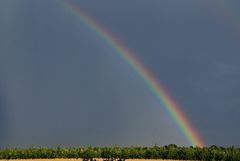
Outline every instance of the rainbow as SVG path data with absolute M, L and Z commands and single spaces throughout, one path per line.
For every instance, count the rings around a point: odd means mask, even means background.
M 72 13 L 78 17 L 80 21 L 104 41 L 111 46 L 122 59 L 124 61 L 138 74 L 148 87 L 157 99 L 163 104 L 165 109 L 173 120 L 190 145 L 202 147 L 206 145 L 205 144 L 184 114 L 180 109 L 181 109 L 176 103 L 168 94 L 166 90 L 162 87 L 154 76 L 130 50 L 119 40 L 110 32 L 104 27 L 99 23 L 91 17 L 86 14 L 80 7 L 71 0 L 67 0 L 69 1 L 64 1 L 63 5 L 67 7 Z

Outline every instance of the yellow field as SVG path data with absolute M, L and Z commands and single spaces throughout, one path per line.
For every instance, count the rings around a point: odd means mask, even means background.
M 18 159 L 16 160 L 7 160 L 10 161 L 81 161 L 81 159 Z M 125 161 L 178 161 L 176 160 L 168 160 L 154 159 L 128 159 Z M 97 161 L 102 161 L 102 159 L 97 159 Z

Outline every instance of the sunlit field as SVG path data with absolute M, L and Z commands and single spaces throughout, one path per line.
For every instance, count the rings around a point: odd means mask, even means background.
M 18 159 L 16 160 L 7 160 L 10 161 L 80 161 L 83 159 Z M 180 161 L 178 160 L 170 160 L 154 159 L 128 159 L 125 161 Z M 103 159 L 96 159 L 96 161 L 103 161 Z
M 64 161 L 72 161 L 76 160 L 81 161 L 125 161 L 142 161 L 144 160 L 155 161 L 163 159 L 182 160 L 201 160 L 210 161 L 214 160 L 225 161 L 240 161 L 240 148 L 230 147 L 227 148 L 214 146 L 208 147 L 180 147 L 171 143 L 170 145 L 162 147 L 155 146 L 153 147 L 104 147 L 66 148 L 40 148 L 18 149 L 0 149 L 0 159 L 5 160 L 10 160 L 14 159 L 18 160 L 27 159 L 36 159 L 36 161 L 46 161 L 50 159 Z

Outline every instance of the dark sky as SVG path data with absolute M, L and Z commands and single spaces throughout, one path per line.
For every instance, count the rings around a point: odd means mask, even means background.
M 1 147 L 58 146 L 80 146 L 91 145 L 95 146 L 116 145 L 124 146 L 135 145 L 163 145 L 172 143 L 180 145 L 188 145 L 186 140 L 174 125 L 170 118 L 163 113 L 161 105 L 144 83 L 131 68 L 118 58 L 116 52 L 90 29 L 82 24 L 78 17 L 71 12 L 60 0 L 20 0 L 0 0 L 0 143 Z M 240 53 L 240 2 L 236 0 L 203 0 L 199 1 L 185 0 L 123 0 L 119 1 L 105 0 L 79 0 L 75 2 L 96 20 L 102 24 L 129 48 L 157 78 L 183 110 L 189 120 L 208 145 L 230 146 L 231 145 L 240 146 Z

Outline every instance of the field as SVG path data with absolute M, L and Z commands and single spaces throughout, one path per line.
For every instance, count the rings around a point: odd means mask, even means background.
M 161 147 L 157 146 L 149 147 L 91 147 L 65 148 L 60 148 L 62 147 L 54 148 L 40 148 L 18 149 L 0 149 L 0 159 L 4 160 L 25 161 L 31 161 L 32 158 L 35 161 L 82 161 L 81 157 L 86 161 L 90 161 L 94 158 L 99 158 L 97 161 L 104 161 L 100 158 L 105 158 L 105 160 L 112 161 L 122 160 L 133 161 L 163 161 L 162 159 L 166 159 L 165 161 L 188 160 L 193 160 L 216 161 L 240 161 L 240 148 L 230 147 L 220 147 L 214 146 L 199 148 L 201 147 L 180 147 L 173 144 L 169 144 L 171 145 Z M 62 158 L 64 159 L 57 159 Z
M 9 161 L 83 161 L 80 159 L 18 159 L 16 160 L 6 160 Z M 170 160 L 154 159 L 128 159 L 125 161 L 180 161 L 178 160 Z M 104 161 L 101 159 L 97 159 L 97 161 Z

